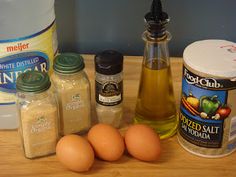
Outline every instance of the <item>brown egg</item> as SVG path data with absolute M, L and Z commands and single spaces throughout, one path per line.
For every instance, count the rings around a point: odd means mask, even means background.
M 80 172 L 88 171 L 92 165 L 94 161 L 94 152 L 91 146 L 88 141 L 84 138 L 77 135 L 68 135 L 63 137 L 62 137 L 57 144 L 56 149 L 56 154 L 58 159 L 64 166 L 73 171 Z
M 96 156 L 103 160 L 110 161 L 115 161 L 119 159 L 123 154 L 125 147 L 123 138 L 118 130 L 110 125 L 106 124 L 101 124 L 101 123 L 92 127 L 88 133 L 88 139 L 89 141 L 92 145 L 94 149 L 95 153 Z
M 125 141 L 126 147 L 129 153 L 129 154 L 138 159 L 144 161 L 156 161 L 160 156 L 161 149 L 159 136 L 153 129 L 146 125 L 138 124 L 129 127 L 125 134 Z

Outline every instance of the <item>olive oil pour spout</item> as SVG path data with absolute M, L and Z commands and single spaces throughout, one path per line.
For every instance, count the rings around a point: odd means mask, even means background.
M 166 33 L 166 25 L 169 21 L 169 18 L 167 13 L 162 11 L 162 5 L 160 0 L 153 0 L 152 3 L 151 7 L 150 12 L 149 12 L 145 15 L 144 19 L 146 23 L 147 30 L 151 33 L 152 37 L 163 37 Z

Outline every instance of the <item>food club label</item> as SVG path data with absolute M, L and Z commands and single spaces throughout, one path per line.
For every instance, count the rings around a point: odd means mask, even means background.
M 194 74 L 184 67 L 183 70 L 182 88 L 182 92 L 180 110 L 180 117 L 179 132 L 182 137 L 189 142 L 193 144 L 201 147 L 212 148 L 221 148 L 224 130 L 223 124 L 225 119 L 230 115 L 231 111 L 231 107 L 227 103 L 228 90 L 235 88 L 235 82 L 225 79 L 204 78 Z

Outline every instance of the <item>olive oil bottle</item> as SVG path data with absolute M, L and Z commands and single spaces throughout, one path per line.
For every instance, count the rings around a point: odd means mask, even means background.
M 145 15 L 145 19 L 147 26 L 147 30 L 143 34 L 143 39 L 145 42 L 144 56 L 142 66 L 142 70 L 139 87 L 138 97 L 136 105 L 134 122 L 147 124 L 156 130 L 157 133 L 159 133 L 161 138 L 166 138 L 172 136 L 176 131 L 178 121 L 177 120 L 176 108 L 173 90 L 171 71 L 169 59 L 169 54 L 168 43 L 171 38 L 171 34 L 166 31 L 166 25 L 169 21 L 168 15 L 164 12 L 162 12 L 162 6 L 160 0 L 153 0 L 151 11 Z

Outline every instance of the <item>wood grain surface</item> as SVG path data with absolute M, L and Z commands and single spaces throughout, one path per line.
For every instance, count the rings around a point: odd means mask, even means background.
M 131 157 L 126 152 L 119 161 L 111 163 L 99 160 L 96 160 L 90 171 L 85 173 L 78 173 L 72 172 L 64 168 L 57 160 L 55 155 L 33 160 L 26 159 L 23 155 L 18 134 L 16 130 L 10 131 L 0 131 L 0 177 L 81 177 L 86 177 L 90 176 L 97 177 L 204 177 L 232 177 L 236 176 L 236 152 L 224 158 L 210 159 L 199 157 L 191 154 L 186 151 L 178 144 L 176 135 L 166 140 L 162 140 L 162 154 L 160 159 L 154 163 L 148 163 L 139 161 Z M 124 132 L 128 125 L 132 123 L 132 119 L 134 115 L 134 111 L 139 83 L 139 79 L 141 68 L 142 57 L 133 57 L 125 57 L 124 64 L 124 120 L 121 128 L 121 132 Z M 177 106 L 179 105 L 181 82 L 182 62 L 182 58 L 172 58 L 171 63 L 175 94 Z M 84 55 L 86 65 L 85 69 L 90 79 L 92 87 L 92 92 L 93 104 L 94 106 L 94 74 L 93 55 Z M 97 120 L 93 114 L 94 121 Z

